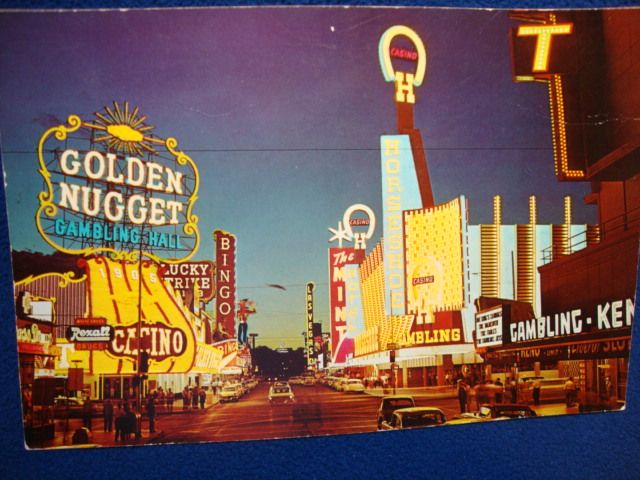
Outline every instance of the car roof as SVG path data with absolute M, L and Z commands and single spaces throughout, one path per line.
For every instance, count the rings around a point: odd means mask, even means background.
M 523 404 L 500 404 L 492 405 L 486 404 L 481 406 L 486 407 L 492 407 L 498 409 L 529 409 L 531 408 L 527 405 Z
M 386 396 L 382 397 L 382 400 L 395 399 L 408 399 L 413 400 L 413 398 L 412 396 L 404 395 L 389 395 L 391 396 Z
M 396 410 L 394 413 L 435 413 L 444 414 L 440 408 L 434 407 L 409 407 Z

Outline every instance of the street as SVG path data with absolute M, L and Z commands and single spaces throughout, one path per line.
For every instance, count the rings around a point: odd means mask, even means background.
M 273 438 L 286 438 L 307 436 L 372 432 L 376 431 L 377 408 L 381 399 L 367 394 L 337 392 L 323 386 L 292 386 L 296 399 L 295 404 L 285 405 L 270 405 L 267 399 L 269 383 L 263 382 L 237 402 L 219 404 L 205 411 L 194 411 L 189 414 L 189 422 L 185 421 L 184 415 L 162 416 L 157 423 L 157 428 L 165 432 L 150 443 L 212 441 L 216 442 Z M 457 413 L 457 401 L 451 398 L 441 399 L 416 398 L 417 405 L 429 405 L 441 408 L 449 418 Z
M 236 402 L 221 403 L 216 400 L 205 409 L 183 409 L 180 401 L 176 402 L 173 414 L 167 414 L 163 407 L 158 410 L 161 414 L 156 417 L 155 432 L 150 432 L 148 418 L 143 416 L 141 437 L 116 442 L 114 432 L 103 432 L 101 419 L 95 417 L 89 443 L 96 446 L 112 446 L 126 444 L 155 444 L 201 442 L 220 442 L 373 432 L 377 431 L 377 411 L 383 391 L 379 389 L 370 389 L 365 393 L 348 393 L 335 391 L 323 385 L 306 386 L 292 385 L 296 401 L 291 404 L 269 404 L 268 397 L 270 383 L 263 382 Z M 440 408 L 449 420 L 459 413 L 459 405 L 453 389 L 435 389 L 413 389 L 409 392 L 398 390 L 398 394 L 412 394 L 417 406 L 428 406 Z M 71 433 L 82 425 L 82 419 L 71 419 L 65 436 L 63 429 L 64 421 L 59 419 L 54 441 L 42 443 L 42 448 L 71 446 Z M 549 403 L 533 407 L 540 416 L 577 413 L 577 407 L 566 408 L 564 404 Z

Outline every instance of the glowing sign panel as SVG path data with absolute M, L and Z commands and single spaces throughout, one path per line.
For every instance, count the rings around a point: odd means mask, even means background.
M 38 146 L 39 172 L 45 182 L 45 189 L 39 195 L 40 204 L 36 214 L 37 227 L 44 240 L 55 249 L 71 254 L 110 253 L 133 261 L 141 253 L 155 260 L 175 263 L 189 258 L 199 246 L 198 218 L 191 213 L 197 196 L 199 180 L 197 169 L 191 158 L 176 149 L 177 141 L 171 137 L 165 140 L 150 135 L 151 127 L 143 125 L 144 117 L 139 117 L 137 108 L 130 113 L 126 102 L 123 109 L 114 101 L 114 111 L 107 107 L 105 113 L 96 113 L 96 122 L 86 121 L 74 115 L 68 117 L 68 124 L 51 128 L 42 135 Z
M 404 134 L 394 136 L 381 136 L 382 199 L 383 203 L 383 247 L 385 291 L 385 306 L 387 315 L 405 313 L 405 279 L 403 225 L 403 210 L 422 208 L 422 203 L 409 137 Z
M 159 273 L 162 279 L 169 282 L 176 291 L 193 291 L 194 288 L 198 288 L 201 301 L 206 302 L 210 301 L 214 296 L 215 292 L 213 287 L 215 270 L 214 262 L 208 261 L 200 261 L 196 262 L 186 262 L 178 264 L 172 264 L 162 263 L 159 269 Z
M 407 270 L 407 313 L 416 315 L 416 324 L 431 324 L 435 322 L 435 313 L 439 311 L 451 311 L 463 308 L 465 304 L 464 263 L 464 231 L 466 227 L 465 202 L 463 196 L 446 204 L 427 209 L 404 212 L 405 234 L 405 250 Z
M 235 336 L 235 321 L 236 275 L 235 265 L 236 251 L 236 239 L 233 234 L 220 230 L 214 231 L 216 266 L 216 319 L 219 325 L 222 325 L 227 334 Z
M 567 35 L 573 33 L 573 24 L 568 23 L 564 24 L 540 25 L 522 25 L 518 27 L 517 34 L 520 37 L 533 36 L 537 38 L 532 69 L 533 72 L 547 72 L 548 68 L 552 42 L 554 35 Z
M 149 373 L 176 373 L 189 371 L 194 361 L 196 350 L 195 336 L 186 312 L 176 301 L 159 277 L 156 264 L 143 260 L 142 264 L 111 260 L 104 257 L 99 257 L 81 261 L 87 271 L 89 298 L 89 317 L 105 319 L 111 331 L 111 339 L 105 350 L 88 352 L 91 356 L 92 374 L 117 374 L 136 373 L 136 363 L 140 350 L 149 353 Z M 91 328 L 98 334 L 95 328 L 102 328 L 96 325 Z

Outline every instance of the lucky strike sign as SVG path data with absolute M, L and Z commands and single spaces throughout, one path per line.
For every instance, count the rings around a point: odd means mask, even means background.
M 168 281 L 176 291 L 192 291 L 198 286 L 201 301 L 208 302 L 214 297 L 215 292 L 213 287 L 214 281 L 215 267 L 212 261 L 196 261 L 174 264 L 160 263 L 159 274 L 163 280 Z
M 40 204 L 36 214 L 37 227 L 44 240 L 57 250 L 73 254 L 140 252 L 157 261 L 177 262 L 189 259 L 199 245 L 197 218 L 192 212 L 199 184 L 198 171 L 192 159 L 177 149 L 177 141 L 171 137 L 165 140 L 150 135 L 150 127 L 145 126 L 137 108 L 130 112 L 127 102 L 122 106 L 114 102 L 113 109 L 107 107 L 104 113 L 96 113 L 96 120 L 86 121 L 75 115 L 69 116 L 67 125 L 60 125 L 46 131 L 41 138 L 38 146 L 39 170 L 46 186 L 39 196 Z
M 96 324 L 90 327 L 85 323 L 85 330 L 91 328 L 90 337 L 95 335 L 93 340 L 107 341 L 105 349 L 86 352 L 91 356 L 89 363 L 93 374 L 120 374 L 135 373 L 139 349 L 149 354 L 149 373 L 183 373 L 191 370 L 196 354 L 196 341 L 188 314 L 176 301 L 159 276 L 157 263 L 143 260 L 142 264 L 111 260 L 105 257 L 98 257 L 79 262 L 87 271 L 89 297 L 88 301 L 89 317 L 104 319 L 104 325 Z M 76 332 L 75 345 L 89 339 L 86 334 Z

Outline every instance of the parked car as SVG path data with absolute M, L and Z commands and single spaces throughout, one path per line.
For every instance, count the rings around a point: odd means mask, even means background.
M 383 421 L 389 422 L 391 421 L 392 415 L 398 409 L 415 407 L 415 400 L 410 396 L 394 395 L 396 396 L 387 396 L 382 398 L 378 409 L 377 420 L 378 429 L 381 429 Z
M 314 386 L 316 382 L 315 378 L 313 377 L 304 377 L 302 384 L 305 386 Z
M 351 392 L 362 393 L 365 391 L 364 385 L 360 379 L 349 379 L 343 387 L 343 391 L 347 392 Z
M 446 419 L 445 414 L 439 408 L 431 407 L 412 407 L 410 408 L 404 408 L 396 410 L 392 413 L 390 421 L 383 421 L 381 425 L 381 430 L 399 430 L 437 426 L 446 424 Z
M 493 405 L 482 405 L 478 411 L 466 415 L 471 416 L 486 420 L 516 418 L 525 418 L 537 416 L 536 412 L 527 405 L 517 404 L 497 404 Z
M 66 418 L 67 416 L 70 418 L 80 418 L 83 414 L 84 403 L 83 399 L 75 397 L 58 396 L 54 398 L 54 418 Z
M 272 385 L 269 390 L 268 399 L 271 404 L 282 404 L 293 403 L 295 400 L 295 396 L 291 388 L 288 384 L 278 386 Z
M 220 402 L 238 401 L 242 394 L 240 387 L 236 384 L 231 384 L 223 387 L 219 394 Z

